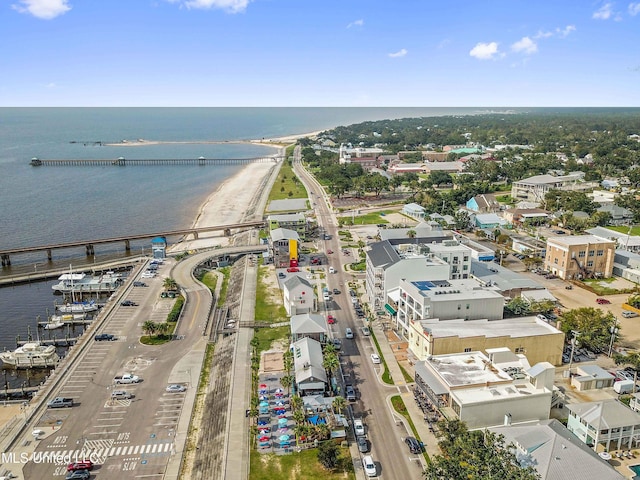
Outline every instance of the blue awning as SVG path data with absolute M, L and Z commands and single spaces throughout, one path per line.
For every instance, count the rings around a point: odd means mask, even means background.
M 387 304 L 385 304 L 384 308 L 392 316 L 397 314 L 397 312 L 391 305 Z

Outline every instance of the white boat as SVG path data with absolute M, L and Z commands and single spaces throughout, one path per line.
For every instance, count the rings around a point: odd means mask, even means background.
M 93 300 L 88 302 L 79 302 L 69 303 L 61 305 L 56 305 L 56 308 L 62 313 L 78 314 L 82 314 L 97 311 L 99 307 Z
M 63 327 L 65 323 L 62 319 L 62 316 L 52 316 L 49 320 L 49 321 L 44 324 L 43 328 L 46 330 L 52 330 Z
M 114 291 L 123 284 L 124 280 L 123 276 L 119 274 L 110 271 L 103 274 L 94 276 L 83 273 L 67 273 L 60 276 L 57 283 L 52 286 L 52 290 L 67 294 L 73 295 L 77 293 L 81 294 L 86 293 L 108 293 Z
M 12 366 L 16 368 L 41 368 L 54 367 L 60 359 L 56 351 L 56 347 L 53 345 L 46 346 L 42 345 L 38 342 L 29 342 L 13 351 L 4 352 L 0 353 L 0 359 L 5 365 Z

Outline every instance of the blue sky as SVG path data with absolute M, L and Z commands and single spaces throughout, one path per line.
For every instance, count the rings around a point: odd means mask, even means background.
M 6 0 L 0 7 L 0 106 L 487 106 L 640 106 L 640 1 L 540 0 Z

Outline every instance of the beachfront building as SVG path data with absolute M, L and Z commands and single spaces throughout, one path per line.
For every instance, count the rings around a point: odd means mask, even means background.
M 565 405 L 569 411 L 567 427 L 577 438 L 595 450 L 598 445 L 602 445 L 606 451 L 637 448 L 640 441 L 640 414 L 632 410 L 624 404 L 616 399 L 609 399 L 601 401 L 570 404 Z
M 308 232 L 308 223 L 304 213 L 290 213 L 288 214 L 274 214 L 267 217 L 270 231 L 280 228 L 296 231 L 301 239 L 305 239 Z
M 286 312 L 290 316 L 302 314 L 306 314 L 317 311 L 317 301 L 313 286 L 306 279 L 299 275 L 295 274 L 290 276 L 287 280 L 283 282 L 283 301 Z
M 418 394 L 423 396 L 449 418 L 457 418 L 466 423 L 468 428 L 472 430 L 502 425 L 506 422 L 516 424 L 545 420 L 549 418 L 553 394 L 553 384 L 555 369 L 550 363 L 540 363 L 530 368 L 526 359 L 515 355 L 506 349 L 497 349 L 488 356 L 478 351 L 474 351 L 432 356 L 415 364 L 415 378 Z
M 608 278 L 612 276 L 615 251 L 615 241 L 607 240 L 591 235 L 574 235 L 548 238 L 544 265 L 545 269 L 565 280 L 588 278 Z
M 408 348 L 417 359 L 425 360 L 430 356 L 469 351 L 488 351 L 494 348 L 506 347 L 519 354 L 525 354 L 532 363 L 546 362 L 558 366 L 562 365 L 562 358 L 565 334 L 547 323 L 533 316 L 524 317 L 488 319 L 490 318 L 466 319 L 458 316 L 451 319 L 433 318 L 410 321 L 408 326 L 409 330 L 407 337 L 409 341 Z
M 326 372 L 323 366 L 323 360 L 322 345 L 315 340 L 305 337 L 292 344 L 294 365 L 295 387 L 296 392 L 301 396 L 314 395 L 323 394 L 327 388 L 328 380 Z
M 328 339 L 328 329 L 327 322 L 324 316 L 319 314 L 314 314 L 306 313 L 291 316 L 290 323 L 292 342 L 295 342 L 303 338 L 307 337 L 322 343 L 326 343 Z
M 270 235 L 271 239 L 271 252 L 274 265 L 277 268 L 288 268 L 291 264 L 291 260 L 297 261 L 298 259 L 300 239 L 299 235 L 296 231 L 284 228 L 277 228 L 272 230 Z
M 599 455 L 574 436 L 562 423 L 555 419 L 551 419 L 524 425 L 514 425 L 510 424 L 488 428 L 491 432 L 503 436 L 505 445 L 512 445 L 512 450 L 518 462 L 522 467 L 533 466 L 542 480 L 558 480 L 572 478 L 583 480 L 621 480 L 625 478 L 603 459 L 609 457 Z
M 598 187 L 597 182 L 593 182 L 585 181 L 585 172 L 571 172 L 566 175 L 552 175 L 548 174 L 538 175 L 526 178 L 513 183 L 512 188 L 511 195 L 514 199 L 545 203 L 545 197 L 547 193 L 553 190 L 586 192 Z

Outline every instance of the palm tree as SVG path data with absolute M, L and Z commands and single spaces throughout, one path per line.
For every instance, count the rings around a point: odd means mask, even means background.
M 314 433 L 318 436 L 320 440 L 325 440 L 329 438 L 331 433 L 331 428 L 325 423 L 321 423 L 314 426 Z
M 284 352 L 283 356 L 283 360 L 284 368 L 287 373 L 291 372 L 292 369 L 294 364 L 293 353 L 290 349 L 286 349 L 288 350 Z
M 153 335 L 157 330 L 157 328 L 158 324 L 150 320 L 148 320 L 143 323 L 142 327 L 142 331 L 148 335 Z
M 300 396 L 298 395 L 293 395 L 290 400 L 291 407 L 294 412 L 302 408 L 303 404 L 303 402 Z
M 330 377 L 333 377 L 334 373 L 340 366 L 338 355 L 334 353 L 325 353 L 322 365 L 329 374 Z M 331 382 L 328 383 L 331 385 Z
M 170 277 L 166 277 L 163 283 L 163 287 L 167 290 L 176 290 L 178 285 L 176 281 L 172 278 Z
M 336 396 L 333 401 L 332 404 L 332 409 L 340 414 L 342 413 L 342 411 L 346 406 L 346 401 L 344 397 L 340 396 Z
M 284 375 L 284 376 L 280 378 L 280 382 L 283 387 L 287 389 L 287 395 L 288 393 L 289 395 L 291 386 L 293 385 L 295 380 L 294 376 L 290 375 Z
M 412 239 L 416 237 L 417 233 L 414 229 L 409 229 L 406 233 L 407 237 Z
M 162 323 L 156 323 L 156 331 L 157 335 L 162 336 L 163 336 L 167 335 L 168 331 L 169 331 L 170 327 L 169 323 L 165 322 L 160 322 Z

